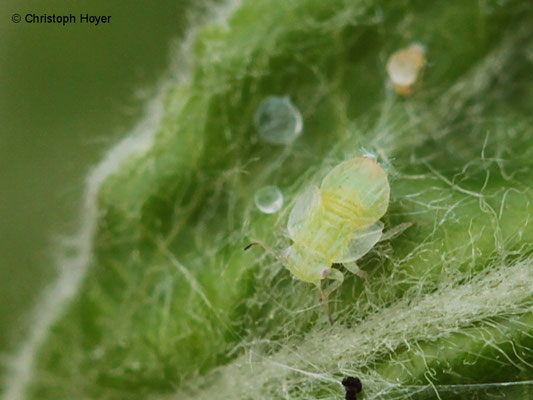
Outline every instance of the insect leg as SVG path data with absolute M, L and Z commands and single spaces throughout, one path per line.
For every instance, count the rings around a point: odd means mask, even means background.
M 343 263 L 344 267 L 351 272 L 356 275 L 364 279 L 365 279 L 366 283 L 369 283 L 370 279 L 370 277 L 368 273 L 360 269 L 356 263 L 354 262 L 350 262 L 348 263 Z
M 383 233 L 383 234 L 379 240 L 379 242 L 389 240 L 398 236 L 404 232 L 405 230 L 409 228 L 415 224 L 414 222 L 405 222 L 407 223 L 402 223 L 394 227 Z
M 327 315 L 330 323 L 332 325 L 334 324 L 334 320 L 333 319 L 330 311 L 329 306 L 327 299 L 327 293 L 325 290 L 321 289 L 320 290 L 321 296 L 321 300 L 326 310 Z
M 320 288 L 321 296 L 321 300 L 325 308 L 330 324 L 333 325 L 334 323 L 329 307 L 328 300 L 328 296 L 341 285 L 344 279 L 344 275 L 338 270 L 331 268 L 328 273 L 327 278 L 334 280 L 333 284 L 326 290 Z
M 341 286 L 344 280 L 344 276 L 342 272 L 336 269 L 332 268 L 331 268 L 327 276 L 328 279 L 331 279 L 335 281 L 329 286 L 327 293 L 327 297 L 330 294 L 339 287 Z

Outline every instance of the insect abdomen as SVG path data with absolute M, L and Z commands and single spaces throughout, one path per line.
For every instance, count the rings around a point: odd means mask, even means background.
M 342 193 L 345 192 L 340 190 L 337 192 L 328 192 L 322 193 L 322 204 L 328 218 L 339 223 L 347 223 L 356 226 L 358 217 L 361 213 L 361 207 L 358 203 L 354 193 L 351 197 L 348 193 Z
M 308 223 L 303 233 L 295 240 L 302 248 L 306 248 L 308 252 L 324 260 L 330 265 L 341 253 L 348 238 L 349 234 L 353 229 L 350 218 L 345 216 L 338 212 L 333 211 L 323 206 L 318 213 Z

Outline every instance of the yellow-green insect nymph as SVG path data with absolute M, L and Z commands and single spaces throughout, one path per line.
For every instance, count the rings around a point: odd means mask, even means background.
M 321 290 L 321 299 L 325 306 L 331 323 L 333 322 L 328 307 L 327 296 L 343 282 L 343 273 L 331 267 L 335 263 L 341 263 L 353 273 L 362 274 L 355 262 L 370 250 L 381 238 L 384 224 L 379 220 L 387 210 L 390 190 L 387 173 L 375 160 L 367 157 L 355 157 L 342 162 L 331 170 L 323 180 L 320 187 L 312 186 L 299 196 L 289 216 L 288 225 L 289 236 L 293 242 L 280 258 L 287 269 L 298 279 L 315 285 Z M 325 278 L 335 280 L 327 292 L 320 286 Z

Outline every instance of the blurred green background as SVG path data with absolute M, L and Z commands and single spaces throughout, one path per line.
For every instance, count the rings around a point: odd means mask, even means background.
M 61 236 L 76 232 L 85 177 L 90 167 L 102 157 L 104 151 L 131 129 L 140 118 L 144 102 L 153 92 L 168 63 L 172 39 L 180 37 L 186 25 L 188 0 L 167 0 L 152 2 L 106 1 L 102 0 L 80 1 L 51 0 L 43 1 L 3 0 L 0 4 L 0 350 L 10 350 L 24 332 L 25 313 L 38 299 L 39 292 L 54 275 L 54 249 Z M 12 23 L 11 14 L 71 14 L 78 15 L 82 12 L 97 15 L 112 15 L 111 23 L 95 26 L 79 23 L 71 25 Z

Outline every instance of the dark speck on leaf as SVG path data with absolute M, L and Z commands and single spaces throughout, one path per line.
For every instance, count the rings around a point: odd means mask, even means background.
M 346 392 L 345 400 L 355 400 L 357 399 L 357 395 L 362 389 L 362 384 L 359 378 L 355 377 L 347 377 L 342 380 L 342 384 L 345 388 Z

